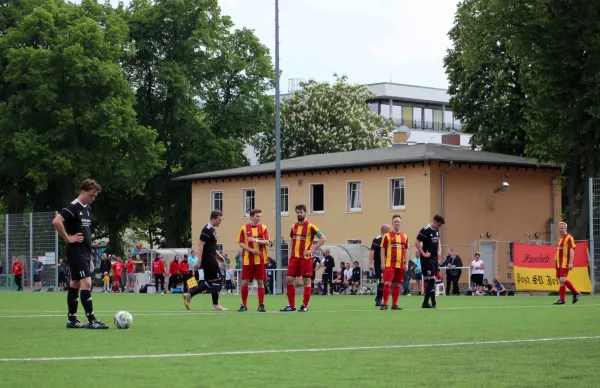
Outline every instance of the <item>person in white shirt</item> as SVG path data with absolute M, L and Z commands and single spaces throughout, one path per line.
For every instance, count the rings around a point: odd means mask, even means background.
M 225 289 L 227 294 L 229 294 L 233 293 L 233 291 L 232 276 L 233 272 L 230 265 L 227 265 L 225 273 Z
M 471 281 L 474 286 L 483 286 L 483 283 L 485 266 L 483 262 L 480 258 L 480 253 L 476 252 L 473 260 L 470 266 L 471 270 Z
M 350 263 L 346 263 L 344 273 L 344 284 L 346 288 L 350 287 L 350 283 L 351 285 L 353 271 Z

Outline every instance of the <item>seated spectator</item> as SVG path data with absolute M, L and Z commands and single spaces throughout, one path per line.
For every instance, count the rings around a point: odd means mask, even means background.
M 355 296 L 360 288 L 362 272 L 358 261 L 354 261 L 354 267 L 352 270 L 352 275 L 351 282 L 352 288 L 351 293 Z
M 491 295 L 492 289 L 493 289 L 492 285 L 488 282 L 487 278 L 485 279 L 483 279 L 483 284 L 482 289 L 484 293 L 484 295 Z
M 345 265 L 345 269 L 343 273 L 344 274 L 343 279 L 344 288 L 346 289 L 350 287 L 352 282 L 352 277 L 353 271 L 350 263 L 346 263 Z
M 505 296 L 507 295 L 507 291 L 503 285 L 496 279 L 494 279 L 494 288 L 490 291 L 494 293 L 498 296 Z

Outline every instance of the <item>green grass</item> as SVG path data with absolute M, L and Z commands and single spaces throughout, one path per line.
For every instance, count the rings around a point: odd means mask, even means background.
M 112 317 L 119 309 L 133 313 L 134 322 L 130 330 L 65 330 L 65 293 L 0 293 L 0 358 L 20 358 L 214 353 L 202 356 L 89 360 L 17 361 L 0 362 L 0 387 L 24 387 L 33 382 L 44 387 L 84 386 L 167 387 L 400 387 L 598 387 L 600 359 L 600 299 L 584 296 L 577 305 L 551 306 L 555 297 L 438 297 L 438 310 L 420 310 L 421 297 L 400 297 L 401 311 L 381 311 L 373 307 L 373 296 L 314 296 L 308 313 L 274 313 L 287 303 L 284 297 L 267 296 L 267 314 L 230 312 L 214 313 L 210 312 L 210 295 L 200 295 L 193 299 L 191 312 L 184 311 L 181 295 L 131 294 L 93 294 L 97 316 L 112 326 Z M 327 350 L 308 352 L 257 354 L 213 354 L 231 351 L 245 351 L 439 344 L 464 343 L 455 346 L 411 347 L 389 349 Z M 482 344 L 478 342 L 564 338 L 582 336 L 599 338 L 537 342 Z M 239 296 L 224 295 L 221 303 L 233 310 L 239 306 Z M 250 295 L 250 309 L 255 312 L 256 296 Z

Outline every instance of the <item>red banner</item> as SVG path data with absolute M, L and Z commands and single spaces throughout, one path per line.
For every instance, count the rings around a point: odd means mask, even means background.
M 526 244 L 515 243 L 513 247 L 513 260 L 514 266 L 533 268 L 555 268 L 553 261 L 556 256 L 557 250 L 557 246 L 542 246 Z M 588 267 L 588 262 L 587 252 L 588 250 L 588 241 L 576 243 L 573 267 Z

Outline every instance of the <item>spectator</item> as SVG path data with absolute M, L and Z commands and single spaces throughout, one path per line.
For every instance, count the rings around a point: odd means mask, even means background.
M 225 275 L 225 289 L 227 294 L 232 294 L 233 292 L 233 285 L 232 278 L 233 272 L 230 265 L 227 265 Z M 268 259 L 272 260 L 272 257 Z
M 421 265 L 420 252 L 416 249 L 415 256 L 412 261 L 413 262 L 415 267 L 414 270 L 414 278 L 417 284 L 418 294 L 419 296 L 422 295 L 422 270 Z
M 235 257 L 236 265 L 234 275 L 234 279 L 239 280 L 238 278 L 241 273 L 242 266 L 241 259 L 243 251 L 244 250 L 242 250 L 238 252 L 238 253 Z
M 64 291 L 67 286 L 67 273 L 68 269 L 62 258 L 60 258 L 58 262 L 57 268 L 58 270 L 58 287 L 60 291 Z
M 125 266 L 120 257 L 115 257 L 115 261 L 112 266 L 113 276 L 113 291 L 117 293 L 120 293 L 120 288 L 121 284 L 120 283 L 123 272 L 125 268 Z
M 344 262 L 340 262 L 340 267 L 339 271 L 333 271 L 332 291 L 337 294 L 343 288 L 344 284 L 344 278 L 345 264 Z
M 129 256 L 128 259 L 126 266 L 128 287 L 130 293 L 133 293 L 134 291 L 136 280 L 136 265 L 131 256 Z
M 22 284 L 22 280 L 23 266 L 20 262 L 17 256 L 13 258 L 12 269 L 12 273 L 14 276 L 14 281 L 18 288 L 17 291 L 23 291 Z
M 333 277 L 335 265 L 335 260 L 330 254 L 330 250 L 325 248 L 324 253 L 325 257 L 323 259 L 323 267 L 324 269 L 322 275 L 322 279 L 323 295 L 329 295 L 332 293 L 333 283 Z
M 485 266 L 482 260 L 480 260 L 480 253 L 476 252 L 471 264 L 470 268 L 472 269 L 471 282 L 477 286 L 482 286 L 483 284 L 484 272 Z
M 184 254 L 182 261 L 179 264 L 179 271 L 181 280 L 183 283 L 184 293 L 188 293 L 188 287 L 187 282 L 192 276 L 190 272 L 190 267 L 187 254 Z
M 343 273 L 343 279 L 344 291 L 351 286 L 352 282 L 352 277 L 353 271 L 350 263 L 346 263 L 345 265 L 345 269 Z
M 191 278 L 192 276 L 197 280 L 195 281 L 199 281 L 199 271 L 196 269 L 194 269 L 195 264 L 197 263 L 198 259 L 196 251 L 191 251 L 191 255 L 189 259 L 188 258 L 189 268 L 191 269 L 189 273 Z
M 230 265 L 230 260 L 227 253 L 226 252 L 223 256 L 226 264 L 229 265 Z
M 358 290 L 360 289 L 362 273 L 358 260 L 354 262 L 354 267 L 352 271 L 352 275 L 351 280 L 352 287 L 351 294 L 356 295 Z
M 101 262 L 100 265 L 100 272 L 102 273 L 107 272 L 105 273 L 109 273 L 111 272 L 112 264 L 110 261 L 110 260 L 106 253 L 105 252 L 102 256 Z
M 225 284 L 225 275 L 227 267 L 227 264 L 224 257 L 225 256 L 221 257 L 218 256 L 217 259 L 219 265 L 221 280 L 221 290 L 224 290 Z
M 403 295 L 409 295 L 411 294 L 410 289 L 410 282 L 412 277 L 414 277 L 416 266 L 413 260 L 409 260 L 408 267 L 409 270 L 403 275 L 405 276 L 403 286 Z
M 43 264 L 40 260 L 38 256 L 34 257 L 33 269 L 33 275 L 34 287 L 35 287 L 33 291 L 41 292 L 41 274 L 44 268 Z
M 491 295 L 492 293 L 493 286 L 490 284 L 489 283 L 487 278 L 486 277 L 483 281 L 482 290 L 484 295 Z
M 315 285 L 315 281 L 316 271 L 320 269 L 322 267 L 322 263 L 321 258 L 315 255 L 314 257 L 313 255 L 313 260 L 312 267 L 313 265 L 313 270 L 311 278 L 311 294 L 315 295 L 315 289 L 314 291 Z
M 507 295 L 507 291 L 503 285 L 496 279 L 494 279 L 494 286 L 492 290 L 492 292 L 496 293 L 497 296 L 505 296 Z
M 108 274 L 108 272 L 104 272 L 103 275 L 103 292 L 106 293 L 110 292 L 110 278 Z
M 456 254 L 452 248 L 451 248 L 447 257 L 445 261 L 441 266 L 449 268 L 446 270 L 447 282 L 446 294 L 449 295 L 452 293 L 454 295 L 460 295 L 460 292 L 458 283 L 462 273 L 462 269 L 455 269 L 463 266 L 461 257 Z
M 163 294 L 165 293 L 164 288 L 164 281 L 165 283 L 164 275 L 166 271 L 165 264 L 160 254 L 157 254 L 152 264 L 153 273 L 155 282 L 155 288 L 157 295 L 159 292 L 159 284 L 160 286 L 160 293 Z
M 276 261 L 272 258 L 268 256 L 268 262 L 266 265 L 268 280 L 267 288 L 266 292 L 271 294 L 275 294 L 274 285 L 274 281 L 275 271 L 274 271 L 277 267 Z M 229 269 L 231 270 L 231 268 L 229 265 Z
M 179 282 L 179 257 L 180 256 L 176 255 L 169 265 L 169 272 L 168 289 L 167 293 L 171 293 L 173 288 L 177 287 L 177 285 Z

